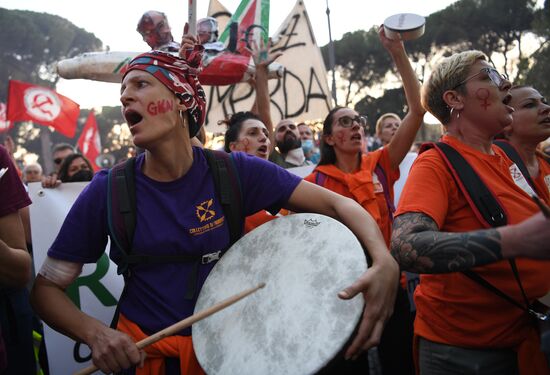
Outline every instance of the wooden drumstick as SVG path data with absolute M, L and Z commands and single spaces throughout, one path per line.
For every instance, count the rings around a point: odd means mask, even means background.
M 255 287 L 244 291 L 243 291 L 220 302 L 208 308 L 190 316 L 136 343 L 136 345 L 140 350 L 166 337 L 170 336 L 215 313 L 231 305 L 255 292 L 261 288 L 265 287 L 266 283 L 262 283 Z M 77 371 L 74 375 L 87 375 L 99 370 L 95 365 L 91 365 L 81 370 Z
M 543 203 L 537 196 L 531 195 L 532 198 L 538 206 L 543 213 L 546 218 L 550 218 L 550 208 Z

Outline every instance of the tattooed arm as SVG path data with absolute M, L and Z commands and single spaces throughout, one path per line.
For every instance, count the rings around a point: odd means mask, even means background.
M 402 270 L 419 273 L 445 273 L 461 271 L 475 267 L 490 264 L 505 258 L 520 256 L 543 259 L 550 259 L 549 236 L 550 220 L 544 218 L 542 214 L 538 214 L 516 225 L 509 225 L 504 227 L 453 233 L 440 231 L 433 219 L 423 213 L 409 212 L 396 217 L 393 226 L 391 250 L 392 254 L 399 264 Z
M 502 259 L 501 248 L 501 237 L 497 229 L 490 229 L 468 232 L 456 233 L 440 232 L 434 220 L 422 213 L 410 212 L 399 216 L 394 220 L 391 252 L 403 270 L 420 273 L 444 273 L 460 271 L 494 262 Z

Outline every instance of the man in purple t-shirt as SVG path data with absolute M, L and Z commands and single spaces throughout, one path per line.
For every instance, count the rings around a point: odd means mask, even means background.
M 0 343 L 0 372 L 7 374 L 13 374 L 30 373 L 35 370 L 32 342 L 32 313 L 28 300 L 28 293 L 26 286 L 31 277 L 31 258 L 26 248 L 24 230 L 19 211 L 31 203 L 12 161 L 6 149 L 0 145 L 0 328 L 2 332 L 0 339 L 5 345 L 4 353 Z M 18 327 L 17 333 L 13 328 Z

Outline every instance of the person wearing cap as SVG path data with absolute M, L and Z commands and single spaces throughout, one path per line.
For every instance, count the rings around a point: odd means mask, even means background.
M 157 51 L 141 54 L 131 61 L 122 81 L 120 98 L 124 117 L 129 124 L 134 143 L 146 151 L 137 157 L 135 168 L 136 214 L 136 228 L 132 247 L 137 254 L 154 255 L 184 254 L 199 255 L 223 249 L 229 244 L 229 230 L 215 189 L 212 175 L 203 149 L 191 146 L 191 139 L 203 124 L 206 107 L 204 92 L 197 78 L 200 68 L 202 46 L 197 46 L 194 36 L 185 35 L 180 52 L 183 58 Z M 65 294 L 65 288 L 80 274 L 83 263 L 95 263 L 104 252 L 108 235 L 107 210 L 108 188 L 107 171 L 99 171 L 73 205 L 37 277 L 32 293 L 34 310 L 51 326 L 68 336 L 89 346 L 94 364 L 107 374 L 129 368 L 127 373 L 146 374 L 203 374 L 193 352 L 191 330 L 187 329 L 145 348 L 147 359 L 134 342 L 192 315 L 198 293 L 188 298 L 184 295 L 192 274 L 191 265 L 185 262 L 140 264 L 132 268 L 132 274 L 120 303 L 118 330 L 114 330 L 78 309 Z M 308 183 L 267 161 L 238 151 L 230 154 L 239 178 L 243 200 L 243 214 L 249 215 L 261 209 L 277 210 L 283 206 L 296 211 L 311 211 L 335 217 L 348 225 L 368 250 L 373 265 L 356 282 L 339 293 L 340 298 L 347 299 L 361 293 L 369 298 L 358 332 L 346 354 L 351 357 L 377 343 L 382 327 L 391 314 L 399 271 L 372 217 L 353 201 Z M 199 265 L 198 278 L 193 278 L 199 291 L 215 262 Z M 121 258 L 116 246 L 111 246 L 111 257 L 115 262 Z

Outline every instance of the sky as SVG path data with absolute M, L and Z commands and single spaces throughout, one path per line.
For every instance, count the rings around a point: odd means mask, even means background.
M 135 30 L 138 20 L 145 11 L 153 9 L 164 12 L 168 18 L 175 40 L 179 39 L 188 16 L 187 1 L 154 0 L 154 2 L 141 0 L 93 0 L 89 1 L 57 0 L 50 1 L 40 0 L 0 0 L 0 8 L 17 9 L 55 14 L 67 19 L 77 26 L 95 34 L 104 44 L 109 46 L 111 51 L 147 51 L 148 47 Z M 329 42 L 329 37 L 326 11 L 328 2 L 330 11 L 332 38 L 337 41 L 347 32 L 351 32 L 361 29 L 368 29 L 383 22 L 385 18 L 397 13 L 414 13 L 425 16 L 444 8 L 456 0 L 385 0 L 383 5 L 379 2 L 359 0 L 304 0 L 318 45 L 323 46 Z M 76 101 L 84 108 L 119 105 L 119 84 L 103 83 L 86 80 L 67 80 L 61 79 L 57 87 L 58 92 Z M 293 7 L 296 0 L 272 0 L 270 11 L 270 34 L 274 34 Z M 209 0 L 197 0 L 197 19 L 206 16 Z M 241 0 L 219 0 L 230 12 L 234 12 Z

